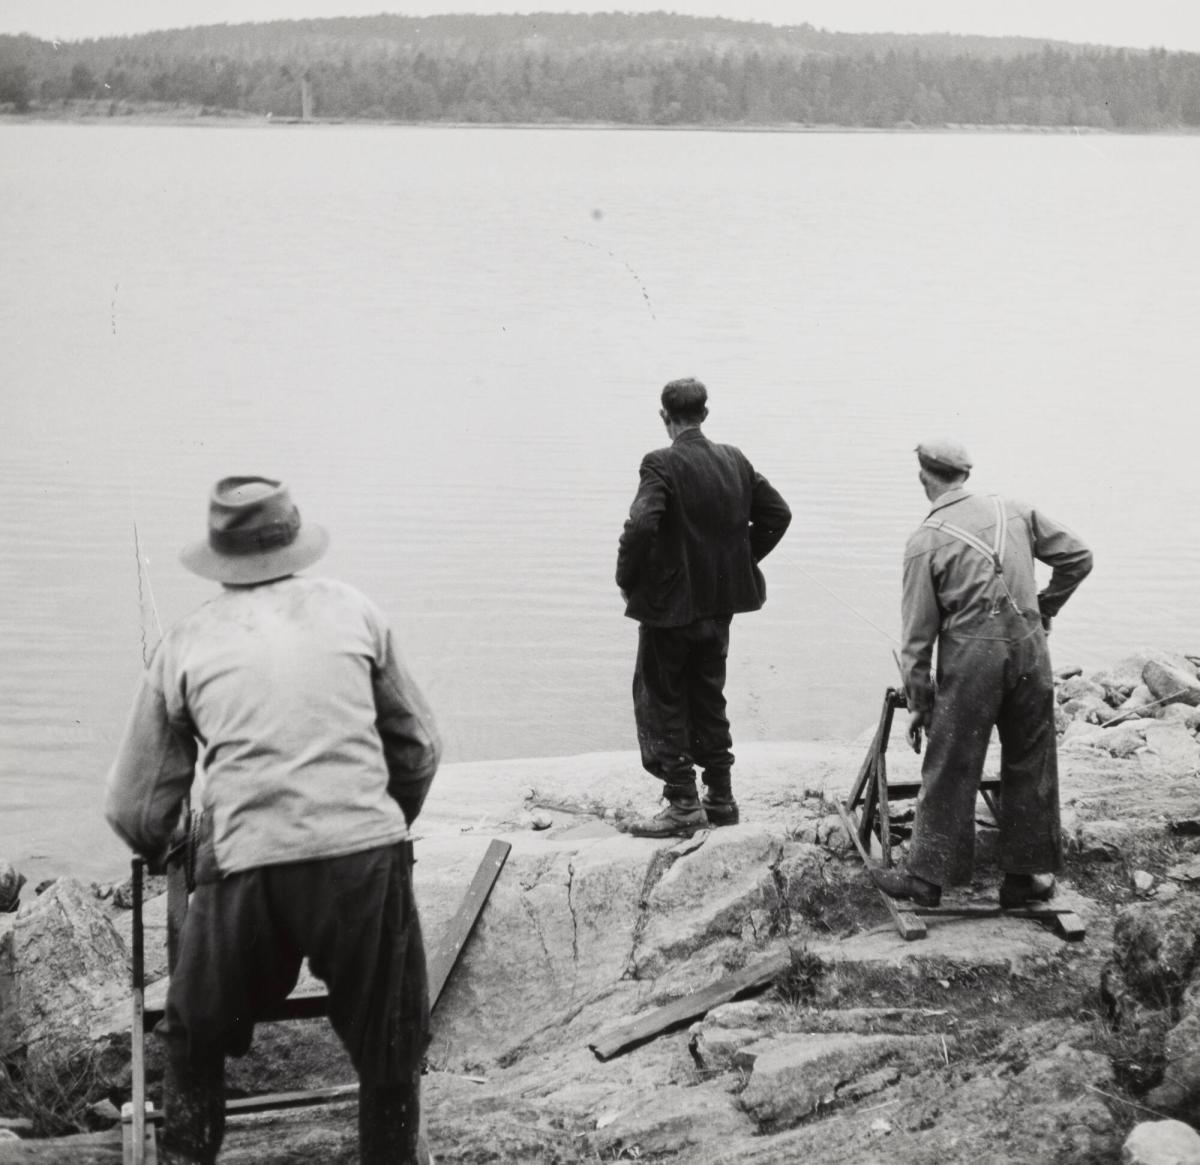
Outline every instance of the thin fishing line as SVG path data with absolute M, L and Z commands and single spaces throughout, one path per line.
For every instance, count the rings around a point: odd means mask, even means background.
M 880 626 L 846 600 L 832 589 L 810 573 L 795 560 L 789 559 L 789 565 L 853 613 L 862 621 L 882 635 L 891 642 L 899 645 L 901 641 L 891 633 Z
M 652 319 L 656 320 L 656 316 L 647 290 L 643 281 L 634 268 L 625 260 L 616 255 L 611 249 L 603 248 L 587 240 L 567 235 L 562 235 L 564 240 L 582 245 L 607 254 L 613 260 L 622 264 L 637 284 Z

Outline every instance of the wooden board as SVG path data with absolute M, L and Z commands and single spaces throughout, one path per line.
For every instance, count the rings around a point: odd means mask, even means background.
M 924 924 L 916 914 L 910 911 L 901 910 L 892 898 L 876 887 L 879 894 L 893 919 L 898 932 L 905 941 L 913 941 L 926 937 L 927 930 Z M 856 847 L 869 875 L 871 865 L 869 856 L 859 837 L 857 829 L 846 809 L 841 804 L 835 803 L 836 808 L 850 837 Z
M 790 965 L 791 955 L 784 952 L 778 955 L 728 976 L 705 988 L 645 1014 L 597 1038 L 589 1047 L 600 1061 L 605 1061 L 662 1033 L 700 1018 L 713 1008 L 746 993 L 766 986 Z
M 161 1121 L 161 1113 L 153 1109 L 150 1103 L 143 1102 L 140 1121 L 133 1105 L 131 1101 L 122 1106 L 122 1155 L 123 1165 L 158 1165 L 156 1121 Z
M 971 917 L 985 917 L 989 918 L 1010 917 L 1036 920 L 1051 924 L 1057 933 L 1066 941 L 1082 941 L 1086 936 L 1086 926 L 1076 913 L 1066 908 L 1057 908 L 1050 905 L 1003 909 L 997 904 L 982 903 L 957 905 L 949 904 L 936 907 L 917 907 L 914 912 L 922 916 Z
M 435 1007 L 511 849 L 511 844 L 498 840 L 492 840 L 456 914 L 438 943 L 427 955 L 430 1008 Z

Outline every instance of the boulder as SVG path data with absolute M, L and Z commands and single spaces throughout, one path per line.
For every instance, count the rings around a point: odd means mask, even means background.
M 864 1036 L 840 1033 L 814 1035 L 801 1033 L 771 1037 L 742 1048 L 733 1063 L 751 1073 L 750 1081 L 738 1101 L 765 1132 L 791 1127 L 837 1100 L 840 1092 L 900 1053 L 919 1053 L 931 1064 L 942 1056 L 940 1042 L 931 1038 L 882 1035 Z
M 1145 648 L 1124 658 L 1109 668 L 1090 677 L 1096 682 L 1108 687 L 1124 687 L 1132 689 L 1143 683 L 1143 674 L 1147 663 L 1153 661 L 1187 669 L 1190 663 L 1184 655 L 1159 649 Z
M 1200 1134 L 1189 1125 L 1177 1120 L 1145 1121 L 1136 1125 L 1125 1140 L 1122 1150 L 1122 1165 L 1200 1165 Z
M 1185 703 L 1174 702 L 1164 705 L 1158 719 L 1164 723 L 1173 724 L 1181 724 L 1190 732 L 1194 734 L 1200 727 L 1200 709 Z
M 1092 861 L 1118 861 L 1134 840 L 1135 832 L 1134 824 L 1126 821 L 1099 820 L 1081 822 L 1068 846 L 1081 858 Z
M 1167 1032 L 1163 1047 L 1166 1065 L 1162 1082 L 1148 1093 L 1148 1103 L 1156 1110 L 1192 1121 L 1200 1119 L 1200 1015 L 1195 1010 L 1185 1007 L 1185 1013 L 1180 1021 Z
M 1180 665 L 1152 660 L 1147 663 L 1143 672 L 1143 682 L 1155 700 L 1163 704 L 1180 703 L 1195 707 L 1200 705 L 1200 681 L 1197 677 L 1195 668 L 1184 659 Z
M 1074 750 L 1083 750 L 1095 748 L 1103 748 L 1106 730 L 1095 724 L 1080 720 L 1073 720 L 1066 727 L 1060 743 L 1062 748 Z
M 1142 719 L 1134 719 L 1104 730 L 1104 734 L 1098 745 L 1111 755 L 1120 759 L 1127 759 L 1146 747 L 1145 730 L 1153 721 Z
M 20 901 L 20 891 L 26 880 L 25 876 L 17 871 L 8 861 L 0 859 L 0 913 L 14 912 L 18 909 Z
M 1085 679 L 1081 674 L 1064 681 L 1059 687 L 1056 694 L 1058 701 L 1062 703 L 1087 697 L 1104 702 L 1106 697 L 1106 690 L 1104 686 L 1092 680 Z
M 1059 705 L 1060 710 L 1074 721 L 1083 721 L 1090 724 L 1100 725 L 1110 720 L 1117 714 L 1101 695 L 1088 694 L 1068 699 Z
M 620 1108 L 606 1110 L 597 1119 L 597 1130 L 586 1139 L 588 1147 L 597 1159 L 608 1160 L 669 1157 L 678 1160 L 680 1154 L 690 1154 L 701 1147 L 752 1131 L 749 1120 L 723 1088 L 712 1086 L 685 1087 L 677 1084 L 670 1084 L 630 1097 Z
M 1168 771 L 1191 771 L 1200 767 L 1200 745 L 1183 723 L 1156 723 L 1145 730 L 1145 741 L 1148 751 L 1154 754 L 1160 764 Z
M 1128 991 L 1141 1003 L 1152 1008 L 1169 1007 L 1181 998 L 1200 959 L 1200 899 L 1186 894 L 1170 904 L 1137 904 L 1126 907 L 1120 912 L 1114 925 L 1112 961 Z
M 636 978 L 658 978 L 668 967 L 718 939 L 731 938 L 740 943 L 761 943 L 787 927 L 773 870 L 783 860 L 784 840 L 761 825 L 743 825 L 710 831 L 704 844 L 674 861 L 646 896 L 646 919 L 633 951 L 632 964 Z
M 27 1048 L 30 1056 L 52 1063 L 66 1063 L 91 1044 L 95 1021 L 130 998 L 130 966 L 127 951 L 106 913 L 89 888 L 73 878 L 59 878 L 51 888 L 20 910 L 12 933 L 13 1007 L 3 1018 L 4 1029 L 0 1039 L 0 1053 Z

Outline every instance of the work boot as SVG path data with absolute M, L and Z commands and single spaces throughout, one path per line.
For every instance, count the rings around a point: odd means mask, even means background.
M 1002 909 L 1015 909 L 1029 905 L 1047 901 L 1052 898 L 1056 890 L 1056 882 L 1054 876 L 1049 874 L 1018 874 L 1006 873 L 1002 882 L 999 893 L 1000 905 Z
M 725 769 L 705 771 L 703 778 L 705 788 L 702 803 L 710 824 L 714 827 L 736 825 L 739 821 L 739 812 L 737 804 L 732 794 L 730 770 Z
M 940 903 L 941 887 L 917 876 L 900 867 L 871 867 L 869 872 L 876 886 L 893 899 L 910 899 L 918 906 L 935 907 Z
M 739 808 L 731 793 L 716 793 L 708 789 L 703 796 L 702 806 L 710 824 L 714 827 L 737 825 L 739 821 Z
M 698 798 L 694 780 L 689 783 L 669 784 L 664 785 L 664 796 L 668 802 L 667 806 L 654 816 L 635 820 L 630 826 L 628 831 L 631 835 L 640 837 L 661 838 L 677 837 L 688 838 L 709 826 L 707 815 Z

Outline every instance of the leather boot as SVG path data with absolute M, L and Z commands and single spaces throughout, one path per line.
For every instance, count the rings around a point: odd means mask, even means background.
M 893 899 L 909 899 L 919 906 L 934 907 L 939 906 L 941 895 L 941 887 L 910 873 L 902 867 L 873 867 L 869 869 L 870 875 L 876 886 Z
M 163 1081 L 164 1121 L 158 1158 L 162 1165 L 214 1165 L 223 1140 L 225 1124 L 224 1059 L 222 1055 L 202 1065 L 186 1064 L 167 1057 Z
M 694 778 L 690 783 L 680 782 L 669 783 L 664 786 L 664 796 L 668 802 L 667 806 L 655 816 L 638 819 L 631 824 L 628 831 L 634 836 L 656 838 L 680 837 L 689 838 L 700 830 L 708 828 L 709 821 L 697 795 Z
M 714 827 L 736 825 L 739 821 L 739 811 L 737 803 L 732 794 L 730 771 L 705 771 L 703 779 L 705 787 L 702 804 L 710 824 Z
M 1006 873 L 1002 882 L 999 893 L 1001 909 L 1013 909 L 1046 901 L 1053 897 L 1056 889 L 1056 882 L 1053 875 L 1014 874 Z
M 418 1073 L 410 1083 L 375 1087 L 361 1082 L 359 1096 L 359 1125 L 360 1159 L 362 1165 L 424 1165 L 431 1160 L 420 1132 L 420 1078 Z

